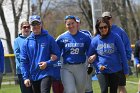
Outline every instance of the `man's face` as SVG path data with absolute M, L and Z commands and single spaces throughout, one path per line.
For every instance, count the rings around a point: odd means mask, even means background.
M 106 16 L 105 18 L 109 21 L 110 25 L 111 27 L 112 25 L 112 17 L 110 17 Z
M 42 27 L 41 22 L 35 21 L 34 20 L 31 24 L 31 28 L 33 32 L 35 35 L 39 35 L 41 33 L 41 29 Z

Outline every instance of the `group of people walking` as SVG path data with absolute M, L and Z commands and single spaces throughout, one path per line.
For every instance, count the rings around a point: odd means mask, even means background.
M 51 87 L 52 86 L 53 93 L 93 93 L 92 84 L 92 76 L 93 70 L 89 71 L 88 67 L 89 65 L 94 67 L 100 85 L 101 93 L 108 93 L 110 90 L 110 93 L 117 93 L 118 90 L 121 93 L 127 93 L 125 88 L 126 82 L 126 78 L 129 73 L 128 65 L 128 61 L 130 61 L 132 52 L 130 41 L 125 31 L 120 27 L 114 24 L 113 25 L 112 16 L 110 12 L 104 12 L 101 17 L 98 18 L 95 25 L 96 31 L 95 35 L 93 37 L 88 31 L 80 29 L 80 20 L 78 17 L 71 15 L 67 15 L 64 20 L 67 31 L 66 31 L 60 35 L 55 39 L 49 34 L 47 30 L 43 29 L 42 22 L 40 16 L 36 15 L 30 16 L 29 21 L 23 21 L 20 26 L 21 34 L 15 39 L 14 44 L 14 52 L 16 60 L 16 64 L 17 74 L 19 79 L 20 87 L 22 93 L 50 93 Z M 137 59 L 137 63 L 139 63 L 139 59 Z M 0 68 L 1 73 L 3 70 L 1 68 Z M 140 67 L 139 64 L 136 66 Z

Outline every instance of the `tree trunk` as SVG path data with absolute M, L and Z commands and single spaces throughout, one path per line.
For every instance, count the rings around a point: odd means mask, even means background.
M 13 54 L 12 44 L 11 43 L 11 39 L 10 32 L 5 19 L 3 9 L 1 4 L 0 6 L 0 15 L 2 22 L 4 30 L 5 30 L 6 40 L 9 53 L 9 54 Z M 12 70 L 12 73 L 15 73 L 15 63 L 13 58 L 10 58 L 10 62 Z
M 139 37 L 139 29 L 136 21 L 135 18 L 131 5 L 129 0 L 127 0 L 128 5 L 130 12 L 131 18 L 134 28 L 136 32 L 136 38 L 138 41 Z

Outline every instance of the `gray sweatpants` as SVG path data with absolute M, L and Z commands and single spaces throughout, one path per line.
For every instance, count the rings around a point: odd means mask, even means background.
M 85 64 L 74 64 L 76 65 L 72 64 L 74 65 L 67 64 L 63 64 L 61 70 L 61 78 L 64 88 L 64 93 L 85 93 L 86 78 L 86 68 Z

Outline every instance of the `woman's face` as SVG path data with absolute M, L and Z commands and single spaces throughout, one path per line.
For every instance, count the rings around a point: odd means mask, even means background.
M 65 22 L 66 27 L 69 31 L 71 34 L 76 34 L 78 29 L 78 23 L 73 19 L 67 19 Z
M 22 35 L 27 37 L 28 36 L 30 35 L 30 25 L 27 23 L 23 25 L 21 29 L 21 31 Z
M 108 33 L 108 29 L 109 31 L 108 26 L 106 23 L 101 22 L 98 29 L 99 29 L 99 30 L 101 34 L 101 36 L 107 35 Z

